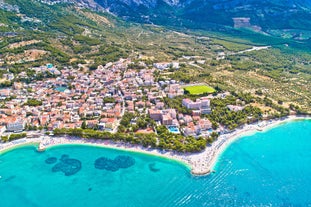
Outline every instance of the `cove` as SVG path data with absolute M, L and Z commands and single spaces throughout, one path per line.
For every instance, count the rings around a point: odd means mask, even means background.
M 221 154 L 215 167 L 215 173 L 201 177 L 193 177 L 186 166 L 171 160 L 144 154 L 97 147 L 78 145 L 63 145 L 52 147 L 41 153 L 36 151 L 36 146 L 25 146 L 0 154 L 0 207 L 19 206 L 31 207 L 80 206 L 180 206 L 305 206 L 311 205 L 311 176 L 311 120 L 287 122 L 272 129 L 239 139 L 233 143 Z

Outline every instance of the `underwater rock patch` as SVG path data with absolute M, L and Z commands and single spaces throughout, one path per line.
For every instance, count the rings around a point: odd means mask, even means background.
M 65 161 L 65 160 L 69 159 L 69 155 L 65 154 L 64 153 L 60 159 L 61 161 Z
M 49 157 L 51 158 L 47 158 L 45 161 L 45 163 L 49 164 L 53 164 L 57 162 L 57 158 L 55 157 Z
M 16 176 L 14 175 L 12 176 L 11 176 L 5 179 L 4 182 L 8 182 L 16 178 Z
M 114 160 L 114 161 L 118 166 L 120 168 L 128 168 L 134 165 L 135 163 L 135 159 L 129 156 L 117 156 Z
M 113 173 L 121 168 L 128 168 L 134 165 L 135 163 L 135 159 L 129 156 L 118 156 L 114 159 L 113 160 L 105 157 L 101 157 L 95 160 L 95 161 L 94 165 L 96 169 L 112 171 Z
M 95 162 L 95 168 L 103 170 L 101 169 L 104 169 L 109 171 L 113 171 L 113 172 L 118 170 L 119 168 L 116 163 L 112 160 L 108 158 L 104 157 L 102 157 L 98 158 Z
M 58 163 L 52 168 L 52 172 L 59 172 L 59 171 L 63 172 L 66 176 L 70 176 L 75 174 L 79 171 L 80 171 L 82 166 L 81 161 L 80 161 L 76 159 L 72 159 L 67 155 L 62 155 L 62 156 L 59 163 Z
M 155 165 L 157 164 L 155 163 L 150 163 L 149 166 L 150 171 L 155 172 L 161 171 L 160 170 L 158 167 L 157 169 Z

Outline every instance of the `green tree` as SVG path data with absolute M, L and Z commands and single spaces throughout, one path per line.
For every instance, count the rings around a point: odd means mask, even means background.
M 81 125 L 81 128 L 84 129 L 88 128 L 87 127 L 87 125 L 85 120 L 84 119 Z

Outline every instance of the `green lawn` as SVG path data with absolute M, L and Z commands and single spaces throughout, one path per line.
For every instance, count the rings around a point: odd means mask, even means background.
M 215 89 L 211 87 L 204 85 L 199 85 L 197 86 L 189 86 L 184 88 L 185 92 L 187 92 L 192 95 L 198 95 L 206 93 L 211 93 L 215 92 Z

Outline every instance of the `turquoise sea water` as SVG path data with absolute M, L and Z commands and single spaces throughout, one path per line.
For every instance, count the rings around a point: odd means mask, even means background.
M 22 147 L 0 155 L 0 207 L 16 206 L 29 207 L 42 206 L 46 207 L 71 206 L 79 207 L 118 206 L 187 206 L 195 207 L 206 206 L 311 206 L 311 121 L 298 121 L 285 124 L 266 132 L 261 132 L 238 140 L 228 147 L 219 159 L 215 167 L 216 173 L 202 177 L 193 177 L 186 167 L 174 161 L 147 155 L 95 147 L 71 145 L 54 147 L 38 154 L 34 146 Z M 60 169 L 66 172 L 73 170 L 78 172 L 67 177 Z M 125 165 L 124 160 L 131 160 L 130 165 Z M 98 158 L 102 158 L 97 163 L 97 168 L 93 165 Z M 48 157 L 50 162 L 57 162 L 52 164 L 46 164 Z M 82 166 L 79 171 L 79 162 Z

